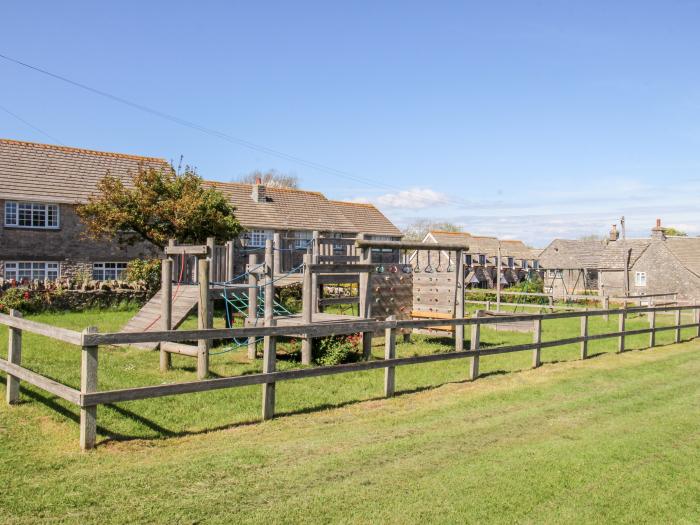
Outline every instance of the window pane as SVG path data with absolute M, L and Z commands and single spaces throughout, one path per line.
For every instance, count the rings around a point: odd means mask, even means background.
M 58 205 L 48 205 L 47 208 L 47 227 L 54 227 L 54 228 L 59 226 L 58 213 Z
M 5 202 L 5 224 L 9 226 L 17 225 L 17 204 L 14 202 Z
M 31 204 L 18 204 L 18 225 L 25 227 L 31 227 L 32 223 L 32 208 Z

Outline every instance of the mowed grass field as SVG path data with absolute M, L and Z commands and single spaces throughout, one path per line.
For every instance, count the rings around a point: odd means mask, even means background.
M 696 523 L 700 522 L 700 341 L 671 344 L 672 330 L 656 336 L 662 346 L 647 350 L 648 335 L 628 337 L 628 352 L 616 355 L 616 339 L 590 343 L 590 360 L 578 361 L 578 345 L 542 350 L 543 367 L 530 371 L 531 352 L 481 358 L 482 378 L 467 382 L 468 359 L 397 368 L 397 397 L 382 399 L 383 370 L 278 383 L 276 420 L 260 423 L 260 386 L 184 395 L 100 407 L 98 411 L 98 449 L 89 453 L 78 452 L 78 409 L 24 384 L 21 405 L 0 408 L 0 523 L 237 523 L 241 522 L 442 523 Z M 105 347 L 100 350 L 100 390 L 195 379 L 193 359 L 174 356 L 175 369 L 162 375 L 158 370 L 158 354 L 134 349 Z M 23 365 L 70 385 L 79 386 L 79 349 L 25 333 Z M 118 329 L 134 312 L 126 311 L 37 315 L 34 319 L 76 329 L 95 324 L 103 331 Z M 249 364 L 240 350 L 212 357 L 212 373 L 224 376 L 261 370 L 260 360 Z M 450 351 L 449 341 L 417 335 L 412 343 L 398 345 L 398 356 Z M 578 334 L 579 320 L 544 322 L 544 341 Z M 484 345 L 528 342 L 532 335 L 482 330 Z M 616 317 L 605 323 L 599 318 L 591 322 L 591 334 L 617 330 Z M 646 318 L 631 317 L 628 329 L 646 327 Z M 0 328 L 0 355 L 6 356 L 7 331 Z M 279 369 L 299 366 L 296 361 L 280 356 Z M 672 324 L 672 316 L 659 316 L 658 325 Z M 382 356 L 382 339 L 376 339 L 375 355 Z M 683 330 L 684 339 L 695 335 L 695 330 Z

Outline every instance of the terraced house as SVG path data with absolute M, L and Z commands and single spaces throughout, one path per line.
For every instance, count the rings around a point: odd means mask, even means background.
M 18 280 L 51 280 L 79 275 L 88 276 L 98 280 L 119 279 L 131 259 L 157 257 L 161 255 L 157 248 L 145 242 L 129 246 L 116 239 L 110 242 L 86 239 L 84 228 L 74 209 L 96 191 L 99 181 L 107 174 L 121 178 L 127 185 L 138 168 L 172 169 L 166 159 L 106 152 L 4 139 L 0 139 L 0 209 L 4 215 L 0 230 L 0 278 Z M 247 231 L 235 242 L 243 248 L 260 247 L 277 233 L 286 243 L 291 254 L 304 251 L 313 231 L 318 231 L 326 236 L 353 237 L 363 232 L 368 238 L 387 239 L 401 239 L 401 233 L 375 206 L 334 201 L 317 192 L 275 188 L 259 184 L 206 182 L 224 193 L 236 208 L 236 216 Z

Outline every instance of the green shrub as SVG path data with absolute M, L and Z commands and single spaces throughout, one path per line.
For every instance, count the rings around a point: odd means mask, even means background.
M 0 294 L 0 312 L 7 313 L 12 309 L 20 311 L 24 314 L 37 312 L 41 310 L 43 306 L 43 302 L 42 293 L 21 288 L 9 288 Z
M 282 287 L 279 291 L 279 301 L 282 306 L 292 313 L 297 313 L 301 311 L 302 305 L 302 283 L 296 283 Z
M 148 289 L 154 291 L 159 289 L 161 284 L 161 261 L 158 259 L 134 259 L 128 263 L 127 267 L 126 276 L 127 280 L 131 282 L 140 282 L 145 284 Z
M 353 335 L 332 336 L 314 340 L 314 346 L 313 350 L 314 360 L 321 365 L 335 365 L 357 361 L 360 356 L 359 350 L 361 339 L 361 334 L 351 334 Z

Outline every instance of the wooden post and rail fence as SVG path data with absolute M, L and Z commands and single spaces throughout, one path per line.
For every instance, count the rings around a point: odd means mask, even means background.
M 700 305 L 662 306 L 520 315 L 489 317 L 476 316 L 439 320 L 439 324 L 471 329 L 470 349 L 463 350 L 463 340 L 455 342 L 455 350 L 437 354 L 396 357 L 396 335 L 398 330 L 428 328 L 436 324 L 436 320 L 429 319 L 397 320 L 390 318 L 383 321 L 363 319 L 353 321 L 281 326 L 137 332 L 100 333 L 91 327 L 79 332 L 22 318 L 18 312 L 12 311 L 10 315 L 0 314 L 0 324 L 9 328 L 8 359 L 0 359 L 0 369 L 7 374 L 6 401 L 11 404 L 19 400 L 21 380 L 80 407 L 80 447 L 86 451 L 96 445 L 97 409 L 99 405 L 259 384 L 262 388 L 262 419 L 275 417 L 275 384 L 283 381 L 385 368 L 384 392 L 387 397 L 395 393 L 396 367 L 454 359 L 471 359 L 468 377 L 475 380 L 479 374 L 479 360 L 485 356 L 526 351 L 532 352 L 532 367 L 541 365 L 541 349 L 580 343 L 581 359 L 588 357 L 588 344 L 592 341 L 614 338 L 618 339 L 618 351 L 625 351 L 625 338 L 633 335 L 650 334 L 650 347 L 656 344 L 656 332 L 674 330 L 674 341 L 680 342 L 682 329 L 695 328 L 694 337 L 700 337 Z M 212 340 L 235 338 L 264 338 L 263 372 L 231 377 L 208 378 L 196 381 L 102 391 L 98 391 L 98 359 L 100 345 L 124 345 L 154 341 L 179 342 L 198 340 L 205 344 Z M 384 359 L 370 359 L 355 363 L 276 371 L 276 338 L 303 334 L 308 338 L 355 333 L 375 333 L 380 330 L 385 332 Z M 22 366 L 23 331 L 81 347 L 81 377 L 79 389 L 63 384 Z M 483 348 L 480 342 L 482 327 L 504 321 L 534 321 L 536 326 L 532 343 Z M 550 341 L 542 341 L 542 324 L 548 320 L 581 318 L 581 331 L 576 336 Z M 590 334 L 588 321 L 593 316 L 619 315 L 619 330 L 611 333 Z M 649 315 L 649 328 L 626 330 L 626 317 L 632 313 Z M 657 313 L 673 313 L 675 322 L 672 326 L 656 326 Z M 682 324 L 682 312 L 693 312 L 693 323 Z M 271 318 L 270 306 L 272 302 L 266 301 L 265 318 Z M 269 300 L 272 286 L 268 284 L 265 291 Z M 274 272 L 274 266 L 265 268 L 267 272 Z

